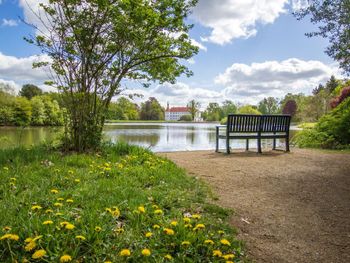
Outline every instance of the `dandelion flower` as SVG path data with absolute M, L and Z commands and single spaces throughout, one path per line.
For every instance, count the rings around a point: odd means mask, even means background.
M 62 216 L 64 214 L 60 212 L 58 212 L 54 215 L 58 216 Z
M 236 256 L 233 254 L 228 254 L 221 256 L 226 260 L 230 260 L 234 258 Z
M 153 210 L 154 209 L 158 209 L 159 208 L 158 205 L 152 205 Z
M 163 214 L 163 211 L 160 209 L 156 209 L 154 212 L 154 214 L 159 215 Z
M 213 256 L 216 257 L 221 257 L 222 256 L 222 252 L 219 250 L 213 250 Z
M 59 191 L 56 189 L 52 189 L 50 192 L 54 194 L 57 194 Z
M 151 232 L 147 232 L 145 235 L 145 237 L 149 238 L 152 237 L 153 233 Z
M 231 246 L 231 243 L 226 239 L 221 239 L 220 242 L 222 245 Z
M 142 255 L 147 257 L 151 255 L 151 251 L 148 249 L 143 249 L 141 253 L 142 253 Z
M 69 255 L 64 255 L 60 257 L 60 262 L 68 262 L 72 261 L 72 257 Z
M 36 242 L 34 241 L 29 242 L 25 247 L 25 250 L 28 251 L 32 251 L 36 246 Z
M 53 210 L 52 209 L 48 209 L 44 212 L 47 213 L 53 213 Z
M 9 234 L 11 233 L 7 234 L 6 234 L 1 237 L 0 240 L 4 240 L 7 239 L 17 241 L 19 240 L 19 236 L 15 234 Z
M 39 205 L 34 205 L 30 208 L 34 211 L 36 211 L 41 209 L 43 208 Z
M 120 215 L 120 210 L 116 207 L 113 208 L 115 209 L 111 212 L 112 216 L 116 217 L 117 219 Z
M 165 255 L 164 258 L 168 260 L 172 260 L 174 258 L 169 254 Z
M 229 260 L 224 263 L 234 263 L 234 261 Z
M 157 224 L 155 224 L 154 226 L 153 224 L 153 229 L 159 229 L 161 227 Z
M 213 245 L 214 243 L 214 241 L 209 239 L 207 240 L 205 240 L 204 243 L 205 244 Z
M 170 224 L 170 225 L 175 226 L 179 225 L 178 224 L 178 222 L 176 221 L 172 221 Z
M 225 233 L 223 230 L 218 230 L 218 234 L 222 234 L 221 235 Z
M 76 183 L 80 183 L 80 179 L 76 179 L 74 180 Z
M 104 263 L 112 263 L 112 261 L 104 261 Z
M 144 206 L 140 206 L 139 205 L 138 210 L 140 213 L 145 213 L 146 211 Z
M 193 214 L 192 217 L 194 219 L 200 219 L 201 217 L 201 215 L 197 214 Z
M 184 241 L 180 244 L 184 246 L 189 246 L 190 244 L 190 242 L 188 241 Z
M 174 230 L 168 228 L 164 228 L 164 233 L 167 235 L 174 235 L 175 234 Z
M 74 225 L 69 223 L 70 224 L 66 224 L 65 227 L 66 229 L 71 230 L 75 228 L 75 226 Z
M 124 229 L 121 227 L 117 228 L 115 228 L 114 231 L 118 234 L 120 234 L 124 232 Z
M 2 228 L 4 232 L 5 231 L 10 231 L 12 228 L 8 226 L 6 226 Z
M 191 221 L 192 220 L 188 217 L 184 217 L 184 219 L 183 219 L 185 223 L 190 223 Z
M 45 256 L 46 255 L 46 251 L 44 249 L 40 249 L 40 250 L 35 251 L 32 256 L 33 259 L 39 259 Z
M 194 227 L 190 224 L 185 224 L 185 228 L 191 228 Z
M 48 225 L 53 224 L 53 221 L 49 220 L 45 221 L 44 220 L 43 225 Z
M 72 199 L 67 199 L 66 202 L 69 203 L 73 203 L 75 201 Z
M 81 235 L 77 235 L 75 238 L 83 241 L 87 239 L 85 237 Z
M 61 228 L 62 226 L 66 226 L 67 224 L 71 224 L 69 222 L 65 221 L 61 222 L 60 223 Z
M 103 229 L 101 227 L 97 226 L 96 225 L 95 230 L 97 232 L 99 232 Z
M 63 205 L 63 204 L 59 202 L 55 202 L 57 203 L 54 203 L 54 206 L 58 207 L 62 207 Z
M 128 249 L 122 249 L 119 254 L 121 256 L 127 257 L 131 255 L 131 251 Z

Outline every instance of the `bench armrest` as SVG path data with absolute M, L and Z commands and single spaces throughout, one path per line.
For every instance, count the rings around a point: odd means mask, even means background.
M 224 128 L 225 127 L 226 129 L 227 125 L 217 125 L 216 128 Z

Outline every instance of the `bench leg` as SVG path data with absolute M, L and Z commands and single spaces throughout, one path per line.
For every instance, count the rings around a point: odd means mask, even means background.
M 273 150 L 276 150 L 276 138 L 274 138 L 273 141 Z
M 261 138 L 258 138 L 257 141 L 258 153 L 262 153 L 261 142 Z
M 219 150 L 219 133 L 217 128 L 216 135 L 216 152 L 220 151 Z
M 250 150 L 249 149 L 249 139 L 246 139 L 246 151 Z
M 230 146 L 229 139 L 227 136 L 226 141 L 226 153 L 229 154 L 230 154 Z
M 287 136 L 286 139 L 286 152 L 290 152 L 289 141 L 289 136 Z

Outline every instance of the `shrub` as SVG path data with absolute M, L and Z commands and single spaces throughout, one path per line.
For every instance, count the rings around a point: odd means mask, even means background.
M 180 117 L 179 121 L 192 121 L 192 116 L 190 115 L 184 115 Z
M 350 96 L 350 87 L 345 87 L 347 88 L 343 88 L 340 95 L 337 97 L 332 99 L 330 103 L 331 107 L 334 108 L 335 108 L 347 98 Z
M 223 125 L 227 124 L 227 117 L 224 117 L 220 122 L 221 125 Z

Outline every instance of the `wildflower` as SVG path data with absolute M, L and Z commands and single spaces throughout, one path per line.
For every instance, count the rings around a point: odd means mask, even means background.
M 69 203 L 73 203 L 75 201 L 72 199 L 67 199 L 66 202 Z
M 112 209 L 110 208 L 105 208 L 105 211 L 111 213 L 112 213 Z
M 165 255 L 164 258 L 168 260 L 172 260 L 174 258 L 169 254 Z
M 101 227 L 97 226 L 96 225 L 95 230 L 97 232 L 99 232 L 103 229 Z
M 34 205 L 30 208 L 34 211 L 36 211 L 41 209 L 43 208 L 39 205 Z
M 116 166 L 120 169 L 123 169 L 124 165 L 123 164 L 119 164 Z
M 6 226 L 1 229 L 4 231 L 10 231 L 12 228 L 8 226 Z
M 53 224 L 53 221 L 49 220 L 45 221 L 44 220 L 43 225 L 45 225 Z
M 36 241 L 42 238 L 44 236 L 40 235 L 38 236 L 36 236 L 36 237 L 32 239 L 32 241 Z
M 226 260 L 230 260 L 234 258 L 236 256 L 233 254 L 228 254 L 221 256 Z
M 192 220 L 188 217 L 184 217 L 184 219 L 183 219 L 185 223 L 190 223 L 191 221 Z
M 174 235 L 175 234 L 174 230 L 168 228 L 164 228 L 164 233 L 167 235 Z
M 193 231 L 199 230 L 200 229 L 204 229 L 205 227 L 205 225 L 203 224 L 198 224 L 194 227 Z
M 59 191 L 56 189 L 52 189 L 50 192 L 54 194 L 57 194 Z
M 120 234 L 124 232 L 124 229 L 121 227 L 117 228 L 113 230 L 118 234 Z
M 57 201 L 62 202 L 60 201 L 64 201 L 64 198 L 60 198 L 62 197 L 58 198 L 57 197 Z
M 154 234 L 151 232 L 147 232 L 145 235 L 145 237 L 149 238 Z
M 17 241 L 19 240 L 19 236 L 15 234 L 7 234 L 3 235 L 0 239 L 0 240 L 4 240 L 7 239 Z
M 218 230 L 218 234 L 222 234 L 221 235 L 225 233 L 223 230 Z
M 73 258 L 69 255 L 64 255 L 60 257 L 60 262 L 70 262 L 72 259 Z
M 131 255 L 131 251 L 128 249 L 122 249 L 119 254 L 120 256 L 124 256 L 127 257 Z
M 170 224 L 170 225 L 175 226 L 179 225 L 178 224 L 178 222 L 176 221 L 172 221 Z
M 158 205 L 152 205 L 153 210 L 154 209 L 158 209 L 159 208 Z
M 234 263 L 234 261 L 229 260 L 224 263 Z
M 11 181 L 15 182 L 17 179 L 13 177 L 9 179 L 11 180 L 9 181 Z
M 140 213 L 145 213 L 146 211 L 144 206 L 140 206 L 139 205 L 138 210 Z
M 111 212 L 112 216 L 116 217 L 117 219 L 120 215 L 120 210 L 116 207 L 113 208 L 115 209 Z
M 46 255 L 46 251 L 44 249 L 40 249 L 40 250 L 35 251 L 32 256 L 33 259 L 39 259 L 45 256 Z
M 112 261 L 104 261 L 104 263 L 112 263 Z
M 47 213 L 53 213 L 53 210 L 52 209 L 48 209 L 44 212 Z
M 68 170 L 69 175 L 70 174 L 74 174 L 74 171 L 72 170 Z
M 66 221 L 63 222 L 60 222 L 60 226 L 62 227 L 67 225 L 68 224 L 70 223 Z
M 181 244 L 181 245 L 186 246 L 190 245 L 190 242 L 188 241 L 183 241 Z
M 27 244 L 25 247 L 25 250 L 28 251 L 32 251 L 36 246 L 36 242 L 35 241 L 31 241 L 28 243 Z
M 66 229 L 71 230 L 75 228 L 75 226 L 74 225 L 69 223 L 70 224 L 66 224 L 65 227 Z
M 153 224 L 153 229 L 159 229 L 161 227 L 159 225 L 155 224 L 154 226 Z
M 194 227 L 190 224 L 185 224 L 185 228 L 191 228 Z
M 200 219 L 201 217 L 201 215 L 197 214 L 193 214 L 192 217 L 194 219 Z
M 213 250 L 213 256 L 216 257 L 221 257 L 222 256 L 222 252 L 219 250 Z
M 76 179 L 74 180 L 76 183 L 80 183 L 80 179 Z
M 83 241 L 87 239 L 85 237 L 81 235 L 77 235 L 75 238 Z
M 151 255 L 151 251 L 148 249 L 143 249 L 141 253 L 142 253 L 142 255 L 147 257 Z
M 207 240 L 205 240 L 204 243 L 205 244 L 213 245 L 214 243 L 214 241 L 209 239 Z
M 64 205 L 61 203 L 57 202 L 53 204 L 55 205 L 54 206 L 58 207 L 62 207 Z
M 163 211 L 161 209 L 157 209 L 153 212 L 158 215 L 164 214 L 163 213 Z
M 58 216 L 62 216 L 64 214 L 60 212 L 58 212 L 54 215 Z
M 221 239 L 220 242 L 223 246 L 224 245 L 231 246 L 231 243 L 226 239 Z

